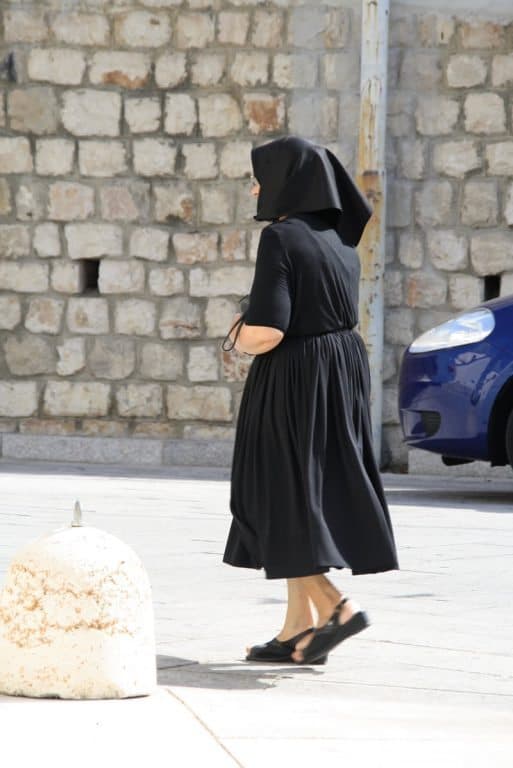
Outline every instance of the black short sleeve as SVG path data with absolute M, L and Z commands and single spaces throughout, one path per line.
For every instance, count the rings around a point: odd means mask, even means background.
M 283 247 L 279 235 L 273 230 L 272 225 L 265 228 L 262 232 L 258 248 L 254 278 L 249 298 L 249 307 L 244 321 L 248 325 L 274 327 L 285 333 L 290 323 L 292 299 L 291 294 L 291 279 L 290 266 L 286 251 Z

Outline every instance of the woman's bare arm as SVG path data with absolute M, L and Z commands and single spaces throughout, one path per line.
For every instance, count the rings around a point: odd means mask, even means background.
M 266 326 L 255 326 L 243 324 L 236 342 L 235 347 L 238 351 L 253 355 L 262 354 L 271 350 L 277 346 L 283 339 L 284 333 L 278 329 Z M 235 334 L 234 330 L 231 335 L 232 341 Z M 241 316 L 237 315 L 234 319 L 234 322 Z

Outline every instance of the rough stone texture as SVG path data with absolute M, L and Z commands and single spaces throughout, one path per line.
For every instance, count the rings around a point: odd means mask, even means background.
M 193 338 L 201 335 L 201 315 L 200 306 L 185 297 L 181 297 L 167 300 L 163 308 L 159 323 L 159 328 L 160 334 L 163 339 L 177 338 Z
M 187 373 L 189 381 L 196 382 L 217 381 L 219 369 L 218 353 L 218 349 L 213 346 L 198 345 L 190 348 L 187 366 Z
M 419 103 L 416 112 L 416 121 L 418 133 L 428 136 L 444 135 L 453 133 L 456 124 L 460 113 L 460 107 L 459 103 L 456 99 L 443 96 L 423 96 Z
M 45 292 L 48 288 L 49 284 L 48 273 L 48 265 L 35 262 L 24 261 L 24 263 L 4 262 L 0 261 L 0 290 L 15 291 L 22 293 L 36 293 Z
M 196 267 L 191 270 L 189 274 L 190 284 L 190 296 L 206 296 L 208 297 L 234 294 L 239 297 L 247 294 L 251 284 L 253 276 L 253 269 L 249 267 L 236 265 L 238 266 L 223 267 L 208 271 L 200 267 Z
M 21 173 L 27 173 L 31 172 L 33 165 L 29 141 L 25 138 L 0 137 L 0 173 L 4 174 Z
M 240 46 L 245 44 L 247 39 L 250 21 L 249 13 L 236 11 L 221 11 L 218 16 L 218 20 L 217 39 L 220 44 L 228 44 Z
M 210 179 L 218 177 L 218 165 L 216 148 L 215 144 L 209 143 L 202 143 L 200 144 L 187 144 L 183 146 L 182 151 L 185 162 L 185 175 L 190 179 Z
M 498 193 L 496 181 L 470 181 L 465 185 L 461 217 L 462 223 L 472 226 L 488 226 L 496 223 L 498 216 Z
M 196 103 L 194 99 L 187 94 L 168 94 L 165 103 L 165 109 L 164 132 L 174 135 L 190 135 L 194 132 L 197 122 Z
M 33 415 L 37 409 L 37 386 L 35 382 L 26 382 L 0 381 L 0 416 L 7 417 L 24 417 Z
M 444 277 L 433 273 L 425 272 L 413 273 L 407 277 L 405 289 L 406 302 L 407 306 L 426 308 L 435 306 L 439 306 L 445 303 L 447 292 L 447 282 Z
M 55 369 L 55 351 L 50 342 L 42 338 L 28 334 L 18 336 L 10 335 L 3 345 L 5 359 L 9 372 L 15 375 L 30 375 L 52 373 Z
M 143 345 L 141 353 L 140 372 L 144 378 L 168 381 L 174 381 L 182 375 L 184 362 L 182 347 L 177 344 L 168 343 L 164 345 L 155 343 L 147 343 Z
M 472 308 L 481 302 L 483 298 L 483 283 L 481 279 L 471 275 L 465 274 L 457 274 L 449 276 L 449 292 L 452 306 L 457 310 L 464 310 Z
M 508 226 L 513 226 L 513 184 L 510 184 L 508 187 L 504 202 L 504 218 Z
M 28 229 L 23 225 L 14 225 L 0 225 L 0 259 L 14 259 L 30 255 L 30 235 Z
M 458 141 L 444 142 L 436 145 L 434 149 L 433 165 L 438 174 L 462 178 L 468 173 L 477 169 L 481 168 L 482 163 L 477 144 L 473 141 L 464 140 Z
M 479 56 L 467 55 L 455 55 L 450 57 L 447 69 L 447 82 L 450 87 L 462 88 L 466 88 L 484 84 L 487 76 L 487 68 L 485 60 Z
M 118 226 L 105 224 L 87 224 L 70 224 L 65 226 L 65 237 L 70 258 L 75 259 L 94 259 L 106 256 L 119 256 L 123 254 L 122 231 Z
M 165 222 L 170 223 L 177 221 L 192 222 L 195 211 L 195 204 L 192 189 L 182 182 L 171 182 L 165 186 L 154 186 L 153 190 L 155 198 L 155 218 L 157 222 Z
M 11 212 L 12 208 L 12 204 L 11 193 L 9 184 L 6 179 L 1 178 L 0 181 L 0 216 L 7 216 Z
M 146 218 L 149 206 L 149 185 L 143 183 L 129 184 L 118 184 L 103 187 L 100 191 L 100 209 L 102 218 L 108 221 L 133 221 Z
M 102 379 L 122 379 L 127 377 L 134 371 L 135 365 L 135 349 L 133 341 L 127 339 L 111 338 L 96 338 L 94 342 L 93 346 L 88 356 L 89 367 L 95 376 Z
M 99 13 L 63 13 L 54 17 L 51 22 L 51 28 L 53 35 L 57 41 L 70 45 L 85 46 L 105 46 L 109 44 L 110 38 L 110 30 L 108 19 Z
M 409 233 L 400 233 L 399 248 L 398 254 L 400 263 L 407 268 L 418 269 L 422 266 L 424 249 L 423 251 L 423 243 L 421 239 L 418 235 L 413 235 Z
M 120 131 L 121 99 L 119 93 L 88 89 L 80 91 L 68 91 L 63 94 L 62 120 L 65 128 L 72 134 L 78 136 L 98 135 L 103 136 L 118 136 Z
M 174 175 L 176 156 L 176 148 L 171 141 L 160 139 L 154 139 L 149 138 L 135 140 L 133 145 L 134 157 L 134 169 L 138 174 L 150 177 L 159 176 Z
M 504 101 L 502 97 L 494 93 L 470 94 L 466 97 L 464 106 L 465 116 L 465 127 L 468 132 L 479 134 L 487 134 L 504 133 L 506 126 L 506 115 Z
M 71 263 L 68 261 L 57 261 L 52 265 L 51 282 L 53 290 L 66 294 L 82 293 L 85 286 L 86 279 L 84 266 L 82 262 L 76 263 Z
M 5 295 L 0 297 L 0 329 L 5 330 L 13 330 L 21 321 L 21 302 L 17 296 L 11 296 Z
M 170 384 L 167 388 L 167 406 L 168 418 L 182 420 L 232 421 L 231 399 L 231 392 L 229 388 L 200 385 L 189 387 Z
M 79 166 L 80 172 L 83 176 L 104 177 L 108 177 L 123 173 L 127 170 L 126 151 L 126 147 L 122 142 L 116 141 L 91 141 L 80 141 L 79 146 Z
M 208 53 L 200 54 L 198 53 L 193 60 L 191 77 L 194 85 L 205 87 L 210 87 L 220 83 L 225 73 L 226 67 L 226 59 L 225 55 Z
M 59 357 L 56 368 L 57 373 L 62 376 L 68 376 L 78 372 L 84 369 L 86 363 L 85 340 L 81 338 L 74 337 L 65 340 L 61 345 L 57 346 L 57 351 Z
M 174 87 L 180 84 L 185 80 L 187 75 L 186 70 L 186 56 L 182 53 L 173 53 L 171 54 L 164 54 L 157 59 L 155 69 L 155 80 L 158 87 L 165 88 L 169 88 Z
M 435 268 L 448 271 L 463 270 L 468 266 L 468 246 L 466 238 L 458 235 L 451 231 L 438 230 L 428 233 L 427 239 L 427 250 L 431 263 Z
M 475 233 L 471 239 L 471 260 L 475 273 L 479 275 L 488 275 L 499 274 L 510 270 L 513 263 L 513 241 L 509 232 L 495 231 Z
M 161 116 L 161 109 L 160 100 L 153 98 L 133 98 L 125 100 L 125 119 L 131 133 L 150 133 L 155 132 L 159 129 Z
M 109 329 L 108 304 L 106 299 L 88 297 L 86 298 L 70 298 L 68 302 L 67 311 L 67 322 L 69 329 L 72 333 L 82 333 L 93 334 L 108 333 Z
M 228 224 L 232 222 L 234 217 L 234 206 L 233 197 L 230 189 L 223 190 L 216 185 L 211 187 L 202 186 L 200 190 L 201 214 L 201 218 L 203 223 L 218 225 L 219 224 Z
M 513 141 L 503 141 L 487 145 L 486 150 L 486 157 L 488 164 L 488 173 L 499 176 L 504 175 L 508 176 L 513 175 Z
M 235 313 L 238 311 L 238 306 L 235 301 L 224 298 L 213 298 L 208 300 L 205 315 L 206 330 L 208 337 L 224 337 L 227 333 L 233 321 Z
M 144 300 L 134 299 L 129 299 L 125 300 L 121 300 L 116 304 L 115 309 L 114 324 L 116 333 L 131 335 L 150 335 L 155 331 L 156 317 L 156 308 L 153 302 Z
M 431 181 L 425 183 L 421 191 L 416 194 L 416 221 L 422 227 L 426 227 L 443 225 L 451 223 L 454 216 L 453 203 L 453 189 L 451 185 L 448 181 Z
M 80 51 L 53 49 L 34 48 L 30 52 L 28 59 L 28 75 L 31 80 L 54 83 L 58 85 L 81 85 L 86 66 L 85 57 Z
M 152 13 L 145 11 L 132 11 L 118 16 L 115 21 L 115 27 L 114 31 L 115 41 L 118 45 L 137 48 L 155 48 L 169 43 L 172 32 L 169 15 L 162 13 Z
M 89 71 L 89 78 L 92 84 L 99 85 L 115 85 L 130 90 L 143 88 L 149 83 L 151 63 L 150 57 L 144 54 L 136 53 L 108 51 L 95 54 L 92 60 Z
M 31 133 L 39 135 L 53 133 L 57 130 L 59 113 L 56 95 L 52 88 L 44 87 L 31 87 L 24 90 L 13 90 L 8 93 L 8 112 L 10 120 L 10 126 L 13 131 Z
M 73 168 L 73 162 L 75 151 L 75 147 L 74 142 L 68 139 L 51 138 L 37 140 L 36 145 L 35 167 L 38 174 L 45 176 L 62 176 L 70 174 Z
M 216 94 L 198 98 L 199 120 L 202 134 L 207 137 L 217 137 L 224 136 L 241 129 L 242 121 L 239 105 L 236 100 L 231 96 L 227 94 Z
M 130 254 L 132 257 L 145 259 L 153 261 L 164 261 L 168 258 L 169 235 L 167 231 L 154 228 L 144 227 L 133 230 L 130 239 Z
M 62 318 L 64 307 L 64 301 L 60 299 L 44 298 L 35 298 L 30 300 L 24 326 L 30 331 L 34 333 L 43 333 L 56 334 L 60 332 Z
M 70 182 L 57 182 L 50 185 L 49 190 L 49 218 L 57 221 L 82 220 L 89 218 L 94 212 L 94 189 L 83 184 L 79 184 Z
M 156 384 L 129 384 L 118 389 L 115 396 L 117 408 L 119 415 L 123 417 L 157 417 L 161 415 L 163 407 L 163 398 L 161 386 Z
M 137 261 L 127 261 L 102 259 L 100 263 L 98 286 L 100 293 L 105 294 L 130 293 L 138 293 L 143 291 L 145 278 L 145 272 L 143 264 Z
M 215 33 L 214 16 L 209 13 L 183 13 L 178 16 L 174 38 L 175 45 L 179 48 L 189 49 L 192 48 L 203 48 L 214 41 Z
M 151 294 L 159 296 L 168 296 L 183 293 L 184 287 L 184 276 L 182 271 L 172 267 L 166 268 L 155 268 L 150 270 L 148 278 L 148 283 Z
M 48 26 L 46 20 L 46 15 L 44 9 L 31 8 L 26 10 L 13 8 L 5 10 L 3 15 L 4 37 L 6 43 L 35 43 L 44 41 L 47 37 L 48 33 Z

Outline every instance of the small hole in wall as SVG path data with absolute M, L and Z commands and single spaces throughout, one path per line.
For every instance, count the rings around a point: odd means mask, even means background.
M 98 281 L 100 260 L 96 259 L 85 259 L 81 261 L 84 277 L 84 284 L 83 293 L 98 293 Z
M 497 275 L 488 275 L 484 277 L 484 300 L 487 301 L 496 298 L 500 296 L 501 282 L 501 275 L 499 274 Z

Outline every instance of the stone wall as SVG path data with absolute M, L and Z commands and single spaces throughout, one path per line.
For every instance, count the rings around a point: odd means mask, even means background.
M 237 300 L 250 287 L 260 227 L 253 221 L 254 201 L 249 194 L 250 148 L 283 133 L 298 133 L 329 145 L 353 172 L 358 129 L 360 23 L 358 2 L 302 2 L 246 0 L 40 0 L 36 3 L 5 1 L 1 6 L 0 87 L 0 431 L 28 435 L 135 437 L 171 440 L 232 439 L 239 397 L 251 358 L 221 351 L 220 343 L 237 308 Z M 396 388 L 398 362 L 405 345 L 421 330 L 482 299 L 485 275 L 503 273 L 502 290 L 513 291 L 513 248 L 508 226 L 513 224 L 513 157 L 511 88 L 513 84 L 512 29 L 500 22 L 473 22 L 394 7 L 391 26 L 388 143 L 389 196 L 386 289 L 384 463 L 398 467 L 406 462 L 397 423 Z

